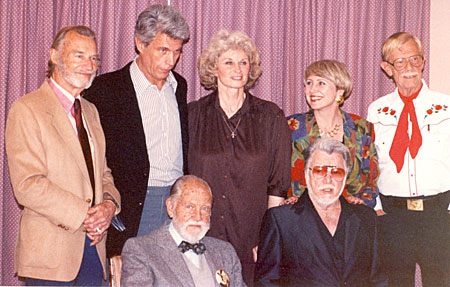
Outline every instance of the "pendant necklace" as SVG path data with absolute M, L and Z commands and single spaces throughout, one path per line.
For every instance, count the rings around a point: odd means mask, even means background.
M 226 125 L 231 133 L 231 137 L 234 139 L 236 135 L 236 132 L 241 121 L 242 117 L 242 115 L 239 119 L 234 130 L 233 130 L 223 115 L 222 116 L 222 117 Z
M 334 127 L 331 131 L 326 131 L 326 132 L 320 128 L 319 129 L 319 135 L 322 136 L 326 133 L 328 137 L 332 137 L 331 138 L 337 135 L 340 127 L 340 124 L 338 123 L 336 123 Z

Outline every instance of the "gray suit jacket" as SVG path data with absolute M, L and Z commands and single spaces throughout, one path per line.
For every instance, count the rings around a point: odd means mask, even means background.
M 188 268 L 175 242 L 171 236 L 168 229 L 169 225 L 165 224 L 160 228 L 146 235 L 130 239 L 126 242 L 122 253 L 123 265 L 121 281 L 122 286 L 195 286 Z M 222 268 L 229 276 L 231 286 L 246 286 L 242 278 L 240 262 L 232 245 L 224 241 L 210 237 L 205 237 L 201 240 L 206 246 L 205 256 L 209 266 L 213 274 L 216 286 L 220 286 L 215 279 L 215 271 Z

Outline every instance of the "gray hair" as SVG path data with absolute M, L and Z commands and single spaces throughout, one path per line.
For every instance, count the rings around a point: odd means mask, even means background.
M 181 39 L 184 45 L 189 40 L 190 36 L 189 26 L 188 25 L 183 17 L 177 9 L 171 6 L 160 4 L 156 4 L 150 6 L 140 13 L 136 22 L 135 31 L 135 36 L 145 43 L 147 45 L 155 38 L 158 33 L 164 33 L 174 39 Z
M 192 175 L 185 175 L 180 177 L 174 182 L 174 183 L 171 188 L 170 193 L 170 197 L 174 203 L 182 193 L 184 184 L 189 181 L 196 181 L 204 185 L 212 196 L 212 192 L 210 187 L 208 183 L 204 180 L 196 176 Z
M 318 150 L 323 151 L 331 155 L 331 154 L 335 153 L 339 154 L 343 157 L 345 165 L 345 170 L 347 174 L 352 166 L 352 161 L 350 152 L 348 148 L 343 144 L 335 139 L 329 138 L 320 138 L 307 148 L 305 156 L 305 172 L 309 169 L 311 159 L 314 152 Z
M 61 47 L 63 46 L 65 41 L 65 37 L 69 32 L 74 31 L 79 34 L 88 37 L 92 39 L 96 42 L 96 38 L 95 34 L 89 27 L 85 26 L 68 26 L 63 28 L 56 34 L 56 35 L 51 47 L 52 48 L 58 51 L 60 51 Z M 53 73 L 55 68 L 55 64 L 49 58 L 48 64 L 47 77 L 49 78 L 51 77 Z

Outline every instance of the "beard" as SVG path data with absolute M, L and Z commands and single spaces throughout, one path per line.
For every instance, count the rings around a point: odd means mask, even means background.
M 58 59 L 57 64 L 59 73 L 64 80 L 74 87 L 82 89 L 88 89 L 91 85 L 94 79 L 96 74 L 94 70 L 86 70 L 82 68 L 77 68 L 72 71 L 69 70 L 66 65 L 62 59 Z M 91 74 L 91 77 L 87 80 L 78 78 L 77 75 L 78 73 Z
M 331 205 L 337 201 L 343 192 L 346 184 L 342 184 L 342 186 L 340 191 L 337 196 L 331 197 L 327 196 L 325 197 L 321 197 L 313 191 L 312 187 L 311 186 L 309 176 L 306 176 L 306 180 L 308 191 L 309 196 L 318 204 L 323 207 L 327 207 Z M 319 192 L 321 190 L 329 188 L 329 189 L 333 189 L 335 188 L 333 185 L 329 184 L 325 184 L 323 185 L 318 187 Z
M 180 222 L 178 219 L 176 215 L 173 216 L 172 222 L 175 229 L 182 237 L 190 243 L 194 243 L 199 241 L 205 236 L 208 231 L 210 227 L 210 222 L 206 223 L 202 221 L 200 221 L 190 220 L 186 222 Z M 189 232 L 187 229 L 189 225 L 199 225 L 200 227 L 200 231 L 194 232 Z

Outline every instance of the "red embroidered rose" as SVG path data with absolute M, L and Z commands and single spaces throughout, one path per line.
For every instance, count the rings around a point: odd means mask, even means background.
M 386 112 L 385 113 L 390 109 L 388 107 L 384 107 L 382 110 L 382 112 Z
M 427 112 L 427 114 L 431 115 L 433 113 L 432 109 L 429 109 L 425 112 Z
M 436 105 L 435 108 L 437 110 L 441 110 L 442 108 L 442 106 L 440 105 Z
M 390 114 L 390 115 L 394 115 L 396 112 L 396 111 L 391 109 Z

